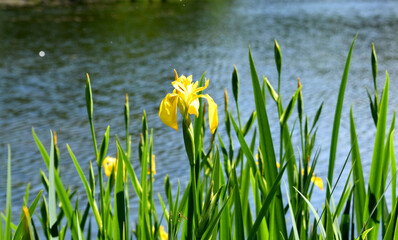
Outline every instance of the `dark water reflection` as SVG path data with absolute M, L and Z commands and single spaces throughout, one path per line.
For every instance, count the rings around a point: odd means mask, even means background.
M 0 116 L 1 136 L 0 206 L 5 206 L 6 168 L 6 145 L 11 143 L 12 151 L 13 211 L 18 213 L 27 182 L 32 182 L 32 194 L 36 194 L 41 188 L 39 169 L 46 169 L 31 135 L 32 126 L 46 146 L 50 144 L 50 129 L 57 131 L 61 154 L 62 178 L 65 184 L 83 193 L 82 185 L 64 144 L 69 143 L 84 170 L 94 158 L 89 125 L 87 120 L 84 95 L 85 73 L 91 74 L 94 98 L 94 118 L 98 141 L 109 124 L 112 137 L 116 134 L 124 141 L 124 121 L 123 114 L 124 94 L 129 93 L 132 118 L 131 128 L 134 166 L 138 168 L 137 149 L 142 111 L 147 110 L 149 128 L 154 128 L 154 152 L 156 156 L 157 175 L 154 187 L 155 192 L 163 192 L 163 178 L 169 173 L 174 186 L 179 178 L 184 187 L 188 178 L 188 164 L 182 146 L 182 135 L 163 125 L 157 115 L 160 101 L 172 89 L 173 69 L 198 79 L 205 70 L 210 80 L 209 92 L 222 109 L 224 87 L 231 93 L 230 80 L 234 63 L 238 68 L 241 80 L 240 100 L 242 115 L 245 120 L 254 108 L 248 60 L 248 48 L 250 44 L 259 75 L 266 75 L 276 87 L 277 76 L 273 58 L 273 38 L 277 39 L 282 49 L 283 58 L 282 93 L 286 99 L 295 91 L 298 76 L 302 79 L 305 111 L 312 117 L 321 102 L 325 102 L 318 133 L 318 145 L 323 149 L 316 172 L 326 180 L 330 139 L 335 105 L 340 81 L 350 44 L 355 34 L 359 34 L 354 50 L 344 106 L 336 165 L 336 173 L 340 170 L 349 150 L 349 106 L 353 105 L 365 173 L 369 172 L 375 130 L 370 114 L 365 88 L 372 88 L 370 60 L 370 44 L 375 42 L 379 64 L 379 85 L 383 85 L 385 77 L 384 70 L 388 69 L 391 79 L 390 113 L 398 103 L 396 78 L 398 74 L 398 3 L 380 1 L 368 2 L 280 2 L 235 0 L 227 1 L 156 4 L 127 4 L 0 9 L 0 55 Z M 274 105 L 268 100 L 271 124 L 276 138 L 279 131 Z M 318 195 L 312 200 L 320 207 L 324 194 L 316 189 Z M 111 155 L 115 154 L 114 136 L 109 149 Z M 132 197 L 132 208 L 137 209 L 136 197 Z M 40 51 L 46 52 L 44 57 L 39 56 Z M 224 133 L 224 127 L 220 126 L 219 132 Z

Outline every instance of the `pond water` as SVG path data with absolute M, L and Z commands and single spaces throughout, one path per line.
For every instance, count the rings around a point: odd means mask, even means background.
M 62 178 L 65 184 L 84 193 L 83 186 L 65 147 L 68 142 L 86 174 L 90 161 L 95 161 L 85 103 L 84 89 L 86 72 L 90 74 L 94 99 L 94 123 L 99 143 L 108 124 L 111 135 L 109 154 L 115 155 L 115 134 L 125 141 L 123 109 L 125 92 L 129 94 L 130 103 L 133 165 L 139 169 L 137 147 L 139 139 L 142 110 L 146 110 L 149 128 L 154 128 L 154 151 L 157 171 L 154 192 L 163 192 L 163 179 L 168 173 L 174 187 L 179 180 L 185 187 L 189 176 L 187 159 L 183 147 L 182 135 L 162 123 L 158 117 L 159 104 L 165 95 L 172 90 L 173 70 L 198 80 L 204 71 L 210 80 L 208 92 L 219 106 L 220 120 L 219 132 L 224 136 L 223 115 L 223 89 L 226 88 L 232 99 L 231 78 L 234 63 L 238 67 L 240 79 L 240 106 L 243 120 L 247 119 L 254 107 L 248 57 L 248 49 L 250 44 L 259 76 L 266 75 L 273 85 L 277 87 L 277 74 L 274 61 L 273 39 L 277 39 L 282 50 L 283 58 L 281 92 L 286 102 L 296 89 L 297 77 L 301 78 L 305 109 L 311 120 L 322 100 L 325 104 L 319 122 L 317 144 L 322 150 L 315 172 L 326 181 L 330 141 L 336 101 L 340 82 L 349 48 L 355 34 L 359 33 L 353 52 L 341 123 L 335 173 L 335 180 L 350 150 L 349 129 L 349 107 L 353 106 L 365 174 L 369 173 L 375 130 L 365 89 L 373 90 L 370 59 L 371 43 L 375 43 L 379 66 L 378 82 L 380 90 L 384 83 L 386 69 L 391 77 L 389 119 L 398 101 L 398 85 L 396 81 L 398 74 L 398 3 L 381 1 L 357 1 L 347 3 L 343 1 L 308 1 L 218 0 L 147 4 L 141 3 L 99 4 L 62 7 L 0 8 L 0 117 L 0 209 L 5 208 L 7 144 L 12 146 L 12 194 L 14 215 L 18 216 L 27 183 L 31 182 L 31 198 L 42 188 L 39 169 L 47 170 L 32 137 L 32 126 L 48 150 L 50 145 L 50 130 L 56 131 L 61 155 Z M 271 124 L 277 147 L 279 128 L 275 104 L 269 99 L 268 106 Z M 315 188 L 313 201 L 316 206 L 321 206 L 325 193 Z M 132 196 L 131 205 L 133 213 L 138 207 L 137 198 Z M 236 115 L 235 107 L 231 104 L 232 111 Z

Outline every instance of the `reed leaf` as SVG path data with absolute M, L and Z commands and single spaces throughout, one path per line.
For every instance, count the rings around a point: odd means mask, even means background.
M 383 190 L 382 187 L 383 186 L 382 181 L 383 174 L 379 174 L 383 172 L 382 166 L 387 159 L 384 159 L 384 141 L 386 130 L 387 111 L 388 105 L 389 79 L 388 73 L 386 71 L 386 81 L 382 97 L 380 111 L 378 120 L 375 140 L 373 154 L 369 179 L 368 192 L 366 197 L 365 208 L 366 210 L 364 216 L 364 221 L 370 216 L 369 227 L 373 227 L 373 230 L 369 234 L 370 239 L 377 238 L 379 227 L 379 222 L 381 214 L 381 209 L 376 208 L 375 215 L 370 215 L 371 211 L 377 206 L 376 203 L 380 198 Z
M 57 218 L 56 205 L 57 205 L 55 192 L 54 173 L 55 172 L 54 165 L 54 143 L 52 140 L 51 143 L 50 157 L 49 178 L 49 215 L 50 239 L 57 239 L 58 237 L 58 231 Z M 51 139 L 53 139 L 53 135 L 51 131 Z
M 323 239 L 326 239 L 326 232 L 324 227 L 320 220 L 320 218 L 315 209 L 308 199 L 296 188 L 295 189 L 298 193 L 303 199 L 306 202 L 310 209 L 313 214 L 318 226 L 321 233 Z
M 103 225 L 101 217 L 98 209 L 97 204 L 94 198 L 94 196 L 90 187 L 84 174 L 76 158 L 69 145 L 67 143 L 67 147 L 70 155 L 72 159 L 78 173 L 85 188 L 87 197 L 97 223 L 100 232 L 102 232 Z
M 116 181 L 115 185 L 114 200 L 114 205 L 113 228 L 114 232 L 113 235 L 114 239 L 123 239 L 125 224 L 125 215 L 124 192 L 124 174 L 123 163 L 126 156 L 122 149 L 121 145 L 118 140 L 117 142 L 118 153 L 117 164 L 115 167 L 117 167 Z
M 383 237 L 383 239 L 387 240 L 394 239 L 398 239 L 398 235 L 395 234 L 397 227 L 398 221 L 397 223 L 398 214 L 398 210 L 397 205 L 398 207 L 398 202 L 395 202 L 394 204 L 394 208 L 392 209 L 389 222 L 388 221 L 388 226 L 385 234 Z
M 260 143 L 260 147 L 262 155 L 265 159 L 266 164 L 265 169 L 265 178 L 268 184 L 273 185 L 276 179 L 277 175 L 276 159 L 270 127 L 269 123 L 263 94 L 262 94 L 257 73 L 254 62 L 252 57 L 250 47 L 249 50 L 249 59 L 252 81 L 255 104 L 256 108 L 258 125 L 259 131 Z M 287 233 L 284 214 L 282 198 L 279 188 L 275 198 L 276 204 L 272 210 L 276 211 L 273 215 L 276 219 L 275 229 L 277 233 L 281 233 L 284 238 L 287 238 Z
M 35 198 L 32 203 L 28 210 L 29 216 L 32 216 L 34 213 L 36 209 L 43 192 L 43 190 L 41 190 Z M 22 218 L 26 215 L 24 211 L 23 211 L 24 213 L 19 224 L 20 225 L 18 225 L 13 238 L 15 239 L 19 239 L 22 237 L 23 233 L 23 225 Z M 0 220 L 0 224 L 1 226 L 1 222 Z M 1 233 L 0 234 L 2 237 Z
M 259 212 L 256 217 L 256 219 L 251 229 L 248 234 L 248 240 L 254 239 L 259 228 L 261 223 L 262 223 L 263 219 L 266 215 L 275 195 L 280 188 L 279 184 L 287 165 L 285 164 L 280 170 L 275 181 L 271 187 L 271 188 L 268 193 L 268 194 L 262 204 L 262 206 Z M 260 183 L 260 180 L 256 182 Z M 258 189 L 261 189 L 261 185 L 260 188 Z
M 343 106 L 344 96 L 346 86 L 348 78 L 349 69 L 350 65 L 351 57 L 353 49 L 357 35 L 356 35 L 353 40 L 347 57 L 345 66 L 340 86 L 336 107 L 333 126 L 330 151 L 328 169 L 328 181 L 331 185 L 333 182 L 333 175 L 335 163 L 336 156 L 337 146 L 341 116 Z M 327 186 L 326 198 L 328 202 L 331 196 L 331 192 L 329 187 Z
M 235 226 L 235 230 L 234 239 L 245 239 L 244 228 L 243 216 L 242 211 L 241 201 L 238 184 L 236 183 L 235 183 L 233 195 L 234 195 L 234 204 Z M 237 180 L 235 169 L 232 170 L 232 171 L 235 176 L 234 177 L 235 180 Z
M 11 148 L 9 144 L 6 146 L 8 147 L 7 174 L 7 180 L 6 207 L 6 211 L 5 228 L 5 232 L 4 239 L 9 240 L 7 239 L 11 239 L 11 229 L 12 219 L 11 214 L 12 216 L 11 209 Z
M 363 174 L 363 170 L 361 160 L 358 143 L 355 124 L 353 116 L 352 106 L 350 112 L 350 132 L 352 152 L 351 151 L 352 160 L 353 176 L 354 188 L 354 192 L 355 206 L 354 204 L 357 230 L 358 234 L 360 232 L 364 222 L 363 217 L 365 209 L 366 192 L 365 187 L 365 183 Z

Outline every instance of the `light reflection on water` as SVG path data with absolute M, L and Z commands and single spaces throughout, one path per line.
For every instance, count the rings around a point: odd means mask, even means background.
M 391 80 L 390 93 L 390 120 L 392 109 L 398 104 L 396 77 L 398 73 L 398 39 L 398 4 L 385 2 L 303 2 L 236 1 L 227 1 L 157 4 L 128 4 L 0 9 L 0 52 L 2 56 L 0 63 L 0 125 L 2 129 L 0 140 L 1 164 L 0 179 L 6 179 L 6 144 L 11 144 L 12 153 L 13 211 L 18 214 L 27 182 L 31 182 L 32 196 L 41 189 L 39 169 L 46 169 L 31 135 L 32 126 L 46 147 L 50 142 L 50 129 L 57 132 L 61 156 L 62 178 L 65 184 L 84 192 L 82 185 L 66 149 L 66 142 L 70 145 L 83 169 L 88 170 L 89 161 L 95 161 L 85 104 L 84 89 L 86 71 L 91 75 L 94 99 L 94 121 L 99 143 L 107 126 L 111 126 L 111 136 L 117 135 L 125 141 L 123 110 L 124 94 L 128 92 L 130 100 L 133 165 L 138 169 L 137 152 L 142 112 L 145 108 L 148 118 L 148 126 L 154 129 L 154 149 L 157 171 L 154 192 L 163 192 L 163 179 L 168 173 L 175 187 L 179 178 L 184 187 L 188 178 L 188 163 L 183 147 L 181 134 L 163 125 L 157 115 L 160 101 L 172 89 L 173 67 L 181 74 L 191 75 L 197 80 L 205 70 L 210 81 L 209 93 L 219 105 L 220 120 L 223 119 L 223 89 L 227 88 L 232 99 L 230 80 L 234 63 L 238 67 L 240 78 L 240 107 L 243 119 L 247 118 L 254 108 L 248 59 L 248 46 L 250 45 L 259 75 L 265 75 L 276 88 L 277 75 L 273 57 L 273 39 L 277 39 L 282 49 L 283 63 L 281 92 L 286 104 L 297 85 L 297 76 L 302 80 L 305 111 L 309 114 L 311 121 L 320 103 L 325 102 L 316 140 L 322 150 L 316 172 L 326 181 L 329 147 L 336 99 L 346 57 L 354 34 L 359 33 L 353 53 L 341 124 L 336 165 L 336 178 L 350 149 L 349 138 L 349 107 L 353 106 L 365 174 L 369 172 L 375 130 L 369 109 L 366 87 L 372 89 L 370 58 L 371 42 L 375 42 L 379 65 L 379 89 L 383 86 L 385 77 L 384 70 L 388 69 Z M 268 105 L 273 134 L 277 139 L 279 131 L 275 106 L 269 98 Z M 0 206 L 5 206 L 5 181 L 0 181 Z M 313 200 L 316 206 L 321 206 L 325 193 L 317 190 Z M 109 149 L 111 156 L 116 153 L 113 136 Z M 138 206 L 136 197 L 132 197 L 131 207 L 135 210 Z M 220 125 L 219 132 L 224 136 L 224 127 Z

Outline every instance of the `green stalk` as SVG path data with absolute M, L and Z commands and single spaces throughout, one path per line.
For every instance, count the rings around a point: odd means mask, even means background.
M 130 114 L 129 107 L 128 95 L 126 92 L 125 99 L 124 113 L 125 121 L 125 130 L 126 132 L 125 136 L 126 140 L 126 147 L 127 161 L 130 161 L 130 143 L 131 145 L 129 134 L 129 112 Z M 125 202 L 126 212 L 125 216 L 126 226 L 126 232 L 125 230 L 126 235 L 126 239 L 129 239 L 129 231 L 130 227 L 129 222 L 129 186 L 128 181 L 127 179 L 125 186 L 124 184 L 125 194 Z M 124 174 L 128 175 L 127 174 L 126 171 Z
M 9 144 L 8 146 L 8 154 L 7 181 L 6 208 L 6 212 L 7 216 L 5 224 L 5 238 L 3 239 L 11 239 L 11 149 Z M 4 237 L 2 236 L 0 236 L 0 237 Z
M 86 100 L 87 111 L 90 125 L 93 143 L 95 154 L 98 163 L 98 150 L 95 135 L 94 127 L 92 118 L 93 116 L 93 102 L 91 86 L 89 75 L 87 73 L 87 78 L 85 90 Z
M 100 206 L 101 212 L 102 222 L 105 223 L 105 218 L 104 195 L 103 185 L 102 170 L 99 157 L 98 149 L 96 140 L 94 127 L 93 122 L 93 101 L 91 85 L 89 76 L 87 73 L 87 78 L 85 90 L 86 100 L 87 111 L 89 120 L 92 138 L 94 150 L 98 167 L 98 171 L 100 188 Z M 105 239 L 106 225 L 100 235 L 100 239 Z
M 198 181 L 199 176 L 196 176 L 195 161 L 195 148 L 193 130 L 192 124 L 190 120 L 189 116 L 184 118 L 183 127 L 183 135 L 186 152 L 189 159 L 190 167 L 190 178 L 191 186 L 188 204 L 188 239 L 192 239 L 194 226 L 198 226 L 198 217 L 197 210 L 198 212 L 197 200 L 198 198 L 196 189 L 196 185 Z
M 278 95 L 280 95 L 280 84 L 281 76 L 282 58 L 281 51 L 278 43 L 276 39 L 274 39 L 274 53 L 275 61 L 278 73 Z
M 106 233 L 106 227 L 107 227 L 105 223 L 106 223 L 105 209 L 104 200 L 103 186 L 102 169 L 100 165 L 98 165 L 98 172 L 100 188 L 100 203 L 101 219 L 103 224 L 104 222 L 104 226 L 102 230 L 100 235 L 100 239 L 105 239 Z

